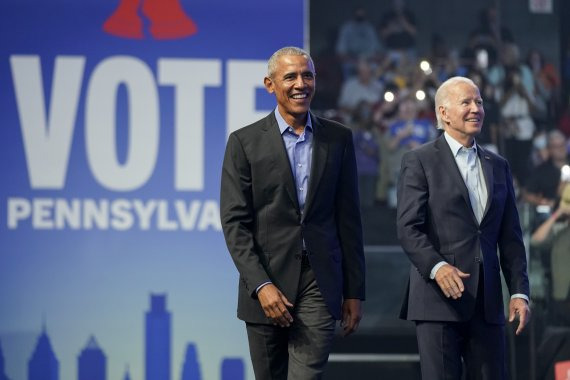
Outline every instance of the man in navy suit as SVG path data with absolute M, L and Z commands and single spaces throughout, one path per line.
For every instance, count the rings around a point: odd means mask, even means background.
M 321 377 L 330 351 L 336 320 L 341 319 L 345 336 L 355 331 L 362 315 L 361 302 L 364 298 L 364 260 L 354 148 L 351 131 L 335 122 L 317 117 L 308 110 L 315 90 L 315 68 L 309 54 L 300 48 L 286 47 L 274 53 L 268 63 L 268 73 L 264 80 L 265 88 L 276 97 L 278 107 L 266 117 L 229 135 L 222 171 L 221 192 L 221 220 L 228 249 L 239 272 L 238 318 L 245 321 L 252 361 L 256 379 L 317 379 Z
M 397 228 L 400 241 L 411 262 L 410 278 L 401 313 L 402 318 L 415 321 L 423 380 L 460 379 L 464 360 L 468 379 L 506 379 L 504 313 L 500 274 L 502 269 L 511 297 L 509 307 L 509 320 L 519 319 L 517 334 L 521 333 L 530 317 L 527 265 L 510 169 L 506 160 L 476 144 L 475 137 L 481 130 L 484 118 L 483 101 L 475 84 L 467 78 L 454 77 L 443 83 L 435 94 L 435 108 L 439 129 L 445 130 L 441 137 L 408 153 L 403 157 L 398 187 Z

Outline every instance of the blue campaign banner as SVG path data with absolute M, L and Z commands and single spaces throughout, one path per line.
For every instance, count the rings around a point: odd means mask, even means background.
M 0 380 L 70 379 L 114 379 L 179 380 L 252 378 L 244 324 L 236 319 L 237 273 L 223 241 L 219 217 L 219 179 L 226 138 L 230 132 L 269 113 L 276 103 L 262 88 L 268 56 L 285 45 L 304 45 L 304 0 L 281 2 L 262 0 L 235 1 L 229 0 L 2 0 L 0 10 Z

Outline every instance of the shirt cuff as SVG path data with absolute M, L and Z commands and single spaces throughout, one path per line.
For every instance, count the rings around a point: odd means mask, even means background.
M 511 299 L 517 298 L 521 298 L 526 300 L 528 304 L 530 302 L 529 297 L 527 295 L 519 293 L 518 293 L 516 294 L 511 295 Z
M 444 265 L 449 263 L 445 262 L 447 261 L 440 261 L 433 267 L 430 273 L 430 279 L 435 279 L 436 272 Z
M 260 289 L 266 285 L 271 284 L 273 283 L 269 281 L 268 281 L 266 282 L 265 282 L 260 285 L 256 288 L 256 295 L 260 290 Z

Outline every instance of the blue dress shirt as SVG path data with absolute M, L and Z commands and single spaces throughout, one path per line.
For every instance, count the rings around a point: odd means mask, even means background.
M 295 133 L 293 128 L 287 124 L 276 107 L 275 114 L 280 132 L 282 136 L 292 171 L 296 187 L 296 192 L 301 213 L 303 213 L 308 187 L 313 147 L 313 130 L 310 116 L 308 113 L 305 129 L 299 136 Z
M 276 108 L 274 112 L 287 154 L 289 161 L 295 184 L 299 207 L 303 215 L 309 181 L 309 177 L 311 169 L 311 163 L 313 147 L 313 129 L 310 114 L 307 114 L 307 119 L 304 131 L 299 135 L 296 134 L 293 128 L 289 126 Z M 257 287 L 256 293 L 264 286 L 272 282 L 265 282 Z M 305 247 L 304 240 L 303 247 Z

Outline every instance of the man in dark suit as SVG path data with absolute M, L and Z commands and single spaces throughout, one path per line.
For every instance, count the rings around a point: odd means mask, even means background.
M 480 132 L 484 117 L 483 103 L 478 89 L 470 79 L 456 76 L 443 83 L 435 94 L 435 109 L 439 128 L 445 131 L 441 137 L 404 155 L 398 185 L 398 206 L 397 219 L 398 237 L 412 264 L 408 286 L 401 314 L 402 318 L 415 321 L 423 380 L 460 379 L 462 371 L 461 357 L 465 361 L 467 379 L 506 379 L 504 316 L 500 274 L 501 268 L 511 295 L 509 307 L 509 320 L 519 317 L 518 334 L 523 330 L 530 317 L 529 292 L 526 257 L 509 166 L 503 158 L 475 144 L 475 136 Z
M 355 158 L 351 131 L 337 123 L 317 117 L 308 111 L 315 89 L 315 68 L 309 54 L 300 48 L 286 47 L 274 53 L 268 63 L 268 74 L 264 81 L 267 92 L 276 94 L 277 106 L 268 116 L 231 134 L 228 141 L 223 165 L 221 187 L 221 217 L 224 234 L 229 251 L 239 272 L 238 318 L 245 320 L 254 372 L 257 379 L 315 379 L 321 377 L 330 351 L 336 320 L 340 319 L 346 336 L 356 330 L 361 317 L 361 302 L 364 298 L 364 261 Z

